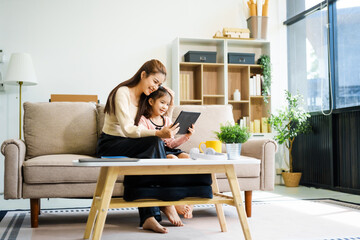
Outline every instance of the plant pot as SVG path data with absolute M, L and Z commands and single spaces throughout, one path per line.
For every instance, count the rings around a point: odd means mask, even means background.
M 288 172 L 282 172 L 282 176 L 284 180 L 284 182 L 286 187 L 298 187 L 301 177 L 302 173 L 300 172 L 294 172 L 296 173 Z
M 226 143 L 226 148 L 228 159 L 229 160 L 235 160 L 240 158 L 241 150 L 241 143 Z

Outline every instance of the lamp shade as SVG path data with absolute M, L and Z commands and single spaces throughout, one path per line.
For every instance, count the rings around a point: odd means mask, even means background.
M 33 65 L 32 59 L 30 55 L 26 53 L 13 53 L 11 56 L 9 63 L 7 73 L 4 82 L 6 84 L 13 85 L 17 85 L 20 83 L 18 82 L 23 82 L 23 85 L 35 85 L 38 83 Z

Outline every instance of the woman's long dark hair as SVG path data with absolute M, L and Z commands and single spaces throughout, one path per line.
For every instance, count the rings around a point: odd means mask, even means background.
M 131 87 L 135 87 L 140 82 L 141 78 L 141 74 L 143 71 L 147 74 L 145 75 L 148 76 L 152 74 L 161 73 L 165 75 L 166 78 L 166 68 L 159 60 L 153 59 L 144 63 L 140 68 L 135 74 L 133 77 L 123 82 L 118 85 L 111 91 L 109 95 L 104 109 L 104 113 L 113 114 L 115 114 L 115 96 L 118 89 L 123 86 Z M 146 94 L 142 93 L 139 101 L 138 106 L 141 106 L 146 99 Z M 139 112 L 139 110 L 136 118 L 140 119 L 141 115 L 138 118 Z
M 152 107 L 149 102 L 149 99 L 153 99 L 154 102 L 161 97 L 168 95 L 170 96 L 170 102 L 172 102 L 172 96 L 164 87 L 160 86 L 157 91 L 152 92 L 150 95 L 146 97 L 145 101 L 143 101 L 141 106 L 139 106 L 138 112 L 137 116 L 135 120 L 135 125 L 138 125 L 139 122 L 142 115 L 143 115 L 147 118 L 150 118 L 152 114 Z M 139 118 L 138 116 L 139 114 Z

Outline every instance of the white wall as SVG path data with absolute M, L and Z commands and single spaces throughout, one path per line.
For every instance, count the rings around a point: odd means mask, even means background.
M 235 27 L 246 28 L 246 0 L 151 0 L 134 0 L 130 1 L 112 0 L 0 0 L 0 47 L 7 56 L 7 61 L 0 64 L 0 70 L 5 76 L 9 56 L 15 52 L 26 52 L 32 55 L 39 83 L 35 86 L 23 87 L 23 101 L 47 102 L 51 94 L 98 94 L 101 103 L 105 103 L 108 94 L 115 85 L 131 77 L 143 62 L 155 57 L 165 64 L 168 70 L 168 76 L 171 76 L 171 43 L 177 37 L 204 38 L 212 38 L 215 32 L 225 27 Z M 281 102 L 282 89 L 287 88 L 286 41 L 286 28 L 282 23 L 285 19 L 285 0 L 270 1 L 269 14 L 269 39 L 272 43 L 271 54 L 273 69 L 273 88 L 272 109 Z M 0 143 L 7 139 L 18 137 L 18 88 L 14 86 L 6 86 L 6 92 L 0 92 Z M 3 156 L 0 155 L 0 192 L 3 192 Z M 171 87 L 171 80 L 167 84 Z

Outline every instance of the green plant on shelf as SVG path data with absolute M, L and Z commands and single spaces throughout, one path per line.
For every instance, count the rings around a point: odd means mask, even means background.
M 267 55 L 261 55 L 257 63 L 261 65 L 263 77 L 262 90 L 262 94 L 264 97 L 264 102 L 268 103 L 268 96 L 270 96 L 271 84 L 271 64 L 270 57 Z

